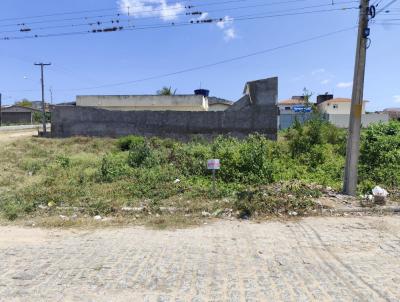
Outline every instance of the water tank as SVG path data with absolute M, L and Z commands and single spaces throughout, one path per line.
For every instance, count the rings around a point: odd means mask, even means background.
M 205 97 L 208 97 L 210 92 L 209 90 L 203 89 L 198 89 L 194 91 L 195 95 L 201 95 Z
M 322 95 L 318 95 L 317 98 L 317 104 L 319 104 L 329 100 L 333 99 L 333 95 L 331 94 L 325 93 L 327 94 Z

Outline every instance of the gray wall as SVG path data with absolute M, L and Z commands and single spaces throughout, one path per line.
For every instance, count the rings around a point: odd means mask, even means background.
M 282 114 L 279 117 L 279 130 L 284 130 L 289 128 L 294 125 L 296 118 L 300 123 L 304 123 L 304 122 L 309 120 L 313 117 L 313 113 L 296 113 L 284 114 L 280 113 Z
M 2 112 L 1 115 L 2 124 L 31 124 L 32 122 L 33 116 L 32 118 L 33 113 L 29 112 Z
M 283 130 L 293 126 L 296 119 L 300 122 L 303 123 L 308 120 L 309 120 L 313 117 L 313 113 L 288 113 L 286 114 L 281 112 L 281 113 L 278 119 L 279 130 Z M 342 128 L 348 128 L 349 124 L 349 115 L 337 114 L 332 114 L 330 115 L 326 114 L 322 114 L 321 117 L 331 123 L 337 127 Z M 367 127 L 373 123 L 384 122 L 384 123 L 389 121 L 389 115 L 385 113 L 380 113 L 378 114 L 374 113 L 362 115 L 362 127 Z
M 115 111 L 86 107 L 64 106 L 57 106 L 52 114 L 52 136 L 57 137 L 83 136 L 112 137 L 118 137 L 132 134 L 150 136 L 170 137 L 185 140 L 195 135 L 201 135 L 209 138 L 223 134 L 241 137 L 257 132 L 265 135 L 271 139 L 277 139 L 277 107 L 262 107 L 245 109 L 240 111 L 226 112 L 190 112 L 168 111 Z
M 362 122 L 361 120 L 362 127 L 367 127 L 372 124 L 375 123 L 384 122 L 388 122 L 389 120 L 389 116 L 388 114 L 380 113 L 370 113 L 372 114 L 368 114 L 362 115 Z M 328 116 L 328 120 L 334 125 L 340 128 L 348 128 L 350 116 L 349 115 L 337 114 L 331 114 L 329 115 Z
M 194 135 L 199 135 L 210 138 L 220 135 L 230 135 L 238 137 L 243 137 L 251 133 L 260 133 L 273 140 L 277 140 L 277 122 L 278 112 L 277 101 L 278 81 L 277 77 L 246 83 L 252 97 L 252 103 L 248 102 L 249 97 L 245 98 L 244 106 L 239 106 L 240 102 L 232 106 L 233 110 L 215 112 L 175 111 L 114 111 L 90 107 L 70 106 L 56 106 L 52 114 L 52 136 L 57 137 L 83 136 L 118 137 L 132 134 L 150 136 L 170 137 L 185 140 L 189 139 Z

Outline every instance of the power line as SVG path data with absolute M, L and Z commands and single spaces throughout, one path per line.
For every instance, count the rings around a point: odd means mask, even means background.
M 392 5 L 397 2 L 397 0 L 393 0 L 391 1 L 387 4 L 381 8 L 376 12 L 376 15 L 380 14 L 380 13 L 385 11 L 386 10 Z
M 67 12 L 63 12 L 50 14 L 31 16 L 0 19 L 0 22 L 18 20 L 35 19 L 39 18 L 43 18 L 67 15 L 82 14 L 101 12 L 108 11 L 114 11 L 120 9 L 117 7 L 109 8 L 98 9 L 90 10 L 86 10 Z M 216 2 L 206 3 L 200 4 L 186 5 L 183 7 L 190 8 L 219 5 L 225 4 L 254 1 L 252 0 L 229 0 L 228 1 Z M 288 4 L 309 1 L 311 0 L 289 0 L 285 1 L 279 1 L 270 3 L 271 7 L 273 5 Z M 141 11 L 148 13 L 152 12 L 163 11 L 167 9 L 163 8 L 161 9 L 153 9 L 145 11 Z M 140 5 L 130 5 L 129 8 L 138 7 L 143 7 Z M 176 10 L 177 8 L 172 7 L 167 10 Z M 175 6 L 173 5 L 180 2 L 174 3 L 169 6 Z
M 143 25 L 142 27 L 132 26 L 116 26 L 109 28 L 87 31 L 66 32 L 62 33 L 37 34 L 33 35 L 23 36 L 16 36 L 6 37 L 0 38 L 0 40 L 21 40 L 28 39 L 45 38 L 54 37 L 69 36 L 91 34 L 116 32 L 121 31 L 125 31 L 142 30 L 151 29 L 172 28 L 193 25 L 203 24 L 207 24 L 219 22 L 224 22 L 224 18 L 211 18 L 202 20 L 177 23 L 173 22 L 170 24 L 161 23 L 163 24 L 155 24 Z M 323 10 L 318 10 L 283 14 L 267 15 L 246 15 L 234 17 L 230 20 L 241 21 L 252 20 L 281 17 L 290 16 L 306 15 L 310 14 L 331 12 L 338 11 L 343 11 L 343 9 L 327 9 Z M 358 7 L 350 7 L 346 9 L 358 9 Z
M 73 89 L 59 89 L 56 91 L 69 91 L 88 90 L 121 86 L 152 80 L 167 77 L 181 74 L 212 67 L 236 61 L 242 60 L 247 58 L 256 56 L 271 52 L 278 50 L 283 49 L 302 44 L 327 37 L 355 29 L 357 26 L 346 28 L 339 30 L 320 35 L 314 36 L 313 37 L 285 44 L 275 47 L 255 52 L 240 56 L 230 58 L 212 63 L 197 66 L 169 73 L 162 74 L 139 79 L 131 81 L 116 83 L 90 87 L 81 88 Z
M 62 19 L 59 18 L 50 20 L 43 20 L 32 22 L 26 22 L 15 24 L 10 24 L 0 25 L 0 27 L 16 27 L 30 26 L 34 24 L 53 23 L 57 23 L 65 21 L 87 20 L 92 19 L 99 19 L 111 17 L 116 18 L 120 18 L 126 14 L 120 13 L 116 13 L 118 14 L 113 14 L 93 16 L 85 16 L 72 18 Z M 295 1 L 291 0 L 291 1 L 264 3 L 260 4 L 243 6 L 235 7 L 222 8 L 203 11 L 209 13 L 213 12 L 235 10 L 252 8 L 282 4 L 296 3 L 300 2 L 309 1 L 309 0 L 300 0 Z M 299 7 L 290 9 L 286 9 L 282 11 L 289 11 L 320 7 L 329 6 L 333 4 L 323 4 L 321 5 L 315 5 L 303 7 Z M 175 14 L 175 13 L 168 14 L 164 14 L 163 17 L 182 16 L 187 16 L 192 14 L 189 10 L 188 12 Z M 160 16 L 155 16 L 139 17 L 137 16 L 133 18 L 133 20 L 154 19 L 160 18 Z M 334 3 L 333 5 L 337 5 L 348 4 L 358 2 L 356 1 L 343 1 Z M 144 10 L 139 13 L 151 13 L 159 11 L 163 11 L 166 9 L 153 10 Z M 235 0 L 236 1 L 226 1 L 229 2 L 239 2 Z M 81 25 L 87 25 L 87 23 Z M 65 27 L 69 27 L 66 24 Z
M 40 31 L 49 29 L 68 28 L 72 27 L 93 26 L 97 25 L 99 26 L 105 24 L 110 24 L 114 25 L 130 23 L 129 20 L 121 20 L 117 19 L 115 20 L 99 21 L 95 22 L 75 24 L 71 24 L 56 26 L 51 26 L 35 28 L 29 28 L 29 32 Z M 282 10 L 271 12 L 271 13 L 275 14 L 283 12 L 297 11 L 302 10 L 321 7 L 332 6 L 332 4 L 323 4 L 321 5 L 315 5 L 289 9 Z M 221 9 L 211 10 L 207 11 L 207 13 L 222 11 L 243 9 L 261 7 L 268 5 L 269 4 L 260 4 L 258 5 L 246 6 L 236 7 L 225 9 Z M 345 1 L 343 2 L 338 2 L 334 4 L 335 6 L 345 4 L 350 4 L 358 1 Z M 0 33 L 22 32 L 22 29 L 18 30 L 2 31 Z M 179 16 L 192 16 L 190 12 L 189 13 L 179 14 Z M 140 19 L 157 19 L 160 17 L 147 17 L 145 18 L 137 18 Z M 346 9 L 345 7 L 340 9 Z

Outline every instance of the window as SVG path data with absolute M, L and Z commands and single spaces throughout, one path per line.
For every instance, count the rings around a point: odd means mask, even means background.
M 334 104 L 333 107 L 333 109 L 338 109 L 338 104 Z
M 286 107 L 283 109 L 287 110 L 291 110 L 291 107 Z

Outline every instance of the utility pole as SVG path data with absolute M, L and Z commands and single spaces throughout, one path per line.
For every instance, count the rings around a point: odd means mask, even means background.
M 51 86 L 49 90 L 50 94 L 50 104 L 53 104 L 53 91 Z
M 2 125 L 2 95 L 0 92 L 0 128 Z
M 45 106 L 44 87 L 44 66 L 49 66 L 52 64 L 50 63 L 36 63 L 33 65 L 38 66 L 42 67 L 41 68 L 41 81 L 42 99 L 42 117 L 43 129 L 43 133 L 45 136 L 47 132 L 46 125 L 46 110 Z
M 353 84 L 352 97 L 348 135 L 345 172 L 344 179 L 343 190 L 345 194 L 354 196 L 357 190 L 358 174 L 358 164 L 360 148 L 360 142 L 361 122 L 363 102 L 363 96 L 367 46 L 369 31 L 368 25 L 370 12 L 369 0 L 360 0 L 359 22 L 356 54 Z

